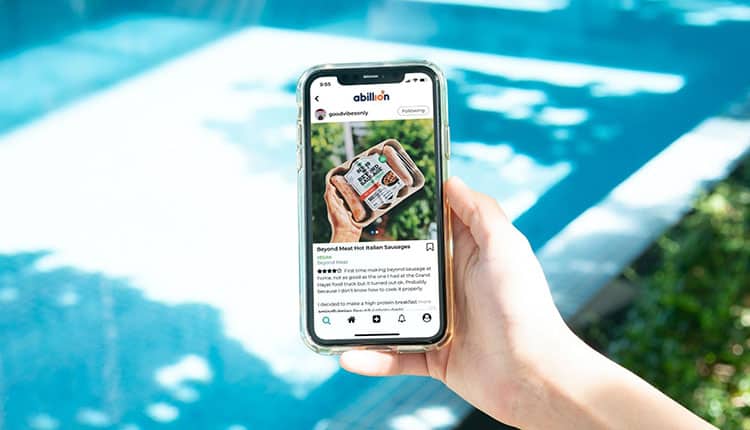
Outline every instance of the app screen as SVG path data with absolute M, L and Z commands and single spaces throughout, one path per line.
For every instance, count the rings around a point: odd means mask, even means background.
M 341 85 L 336 77 L 326 76 L 315 79 L 310 87 L 311 173 L 312 246 L 311 255 L 313 315 L 315 334 L 323 340 L 355 340 L 385 338 L 429 338 L 438 334 L 440 327 L 439 227 L 438 223 L 440 207 L 438 196 L 434 112 L 434 83 L 429 75 L 422 73 L 406 73 L 402 82 L 389 84 Z

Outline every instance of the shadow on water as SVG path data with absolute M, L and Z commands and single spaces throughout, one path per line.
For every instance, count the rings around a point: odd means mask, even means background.
M 289 428 L 311 428 L 318 419 L 336 411 L 338 390 L 320 392 L 308 399 L 294 398 L 290 385 L 271 374 L 266 364 L 250 354 L 237 342 L 225 336 L 218 309 L 202 304 L 168 305 L 147 299 L 127 281 L 67 268 L 39 270 L 37 264 L 47 252 L 0 255 L 0 429 L 36 428 L 40 430 L 92 426 L 106 429 L 127 423 L 143 428 L 227 428 L 232 425 L 242 425 L 248 428 L 277 428 L 282 422 Z

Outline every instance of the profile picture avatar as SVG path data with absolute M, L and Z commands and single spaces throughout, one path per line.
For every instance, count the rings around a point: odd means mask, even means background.
M 315 112 L 315 116 L 317 119 L 318 120 L 324 120 L 327 112 L 323 109 L 317 109 Z

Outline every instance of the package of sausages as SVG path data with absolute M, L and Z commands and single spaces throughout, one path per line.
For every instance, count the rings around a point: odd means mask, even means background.
M 360 227 L 366 226 L 424 186 L 425 180 L 422 173 L 397 140 L 388 139 L 359 154 L 345 163 L 330 170 L 326 176 L 326 180 L 333 184 L 345 202 L 351 213 L 354 221 Z

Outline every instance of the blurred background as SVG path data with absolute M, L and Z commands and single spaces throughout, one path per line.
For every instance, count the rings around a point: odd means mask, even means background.
M 435 381 L 413 377 L 376 379 L 341 372 L 335 359 L 307 352 L 298 337 L 295 84 L 302 70 L 319 63 L 420 58 L 438 63 L 448 78 L 453 173 L 497 199 L 537 250 L 563 315 L 587 340 L 709 420 L 726 428 L 750 428 L 750 174 L 745 156 L 750 146 L 750 0 L 388 0 L 344 1 L 166 0 L 0 0 L 0 429 L 100 428 L 130 430 L 165 428 L 246 429 L 438 429 L 499 427 Z

